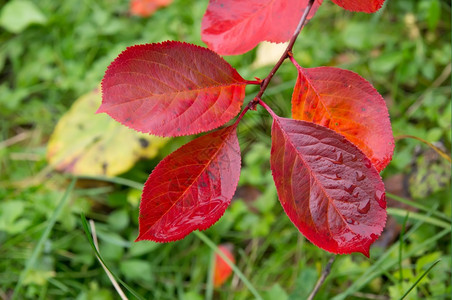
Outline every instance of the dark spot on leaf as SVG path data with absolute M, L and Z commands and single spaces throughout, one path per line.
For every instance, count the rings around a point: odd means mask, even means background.
M 108 163 L 106 162 L 105 161 L 102 165 L 102 169 L 104 174 L 106 174 L 107 173 Z
M 207 171 L 207 173 L 208 177 L 212 180 L 216 180 L 216 178 L 214 174 L 210 171 Z
M 85 128 L 86 127 L 82 124 L 78 124 L 77 127 L 79 130 L 84 130 Z
M 149 145 L 149 141 L 143 138 L 139 138 L 139 140 L 138 140 L 140 144 L 141 147 L 143 148 L 147 148 Z

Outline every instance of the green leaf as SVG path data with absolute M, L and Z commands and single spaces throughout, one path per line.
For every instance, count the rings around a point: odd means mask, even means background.
M 427 6 L 426 15 L 426 19 L 428 26 L 430 30 L 435 30 L 438 24 L 441 17 L 441 5 L 439 0 L 428 0 L 426 4 Z
M 139 243 L 133 243 L 130 248 L 128 253 L 130 257 L 134 257 L 144 255 L 142 254 L 147 254 L 153 251 L 158 248 L 161 244 L 149 241 L 143 241 Z
M 149 262 L 144 260 L 130 259 L 124 261 L 120 263 L 120 269 L 121 271 L 129 281 L 135 280 L 152 281 L 152 273 L 151 266 Z
M 290 293 L 289 300 L 303 299 L 307 299 L 310 293 L 314 287 L 318 277 L 319 276 L 315 269 L 311 268 L 307 267 L 309 268 L 303 268 L 301 271 L 299 276 L 296 281 L 294 290 L 291 295 Z
M 5 231 L 11 234 L 14 234 L 22 231 L 30 225 L 30 220 L 20 219 L 19 218 L 22 214 L 26 205 L 22 202 L 18 201 L 8 201 L 10 202 L 0 203 L 0 231 Z
M 85 235 L 88 240 L 91 247 L 99 261 L 106 268 L 115 279 L 117 281 L 125 287 L 131 294 L 135 296 L 136 299 L 141 300 L 145 300 L 142 297 L 123 281 L 114 273 L 112 273 L 110 269 L 106 264 L 96 247 L 92 238 L 88 223 L 84 215 L 85 214 L 81 214 L 81 219 L 83 228 L 85 232 Z
M 8 2 L 3 8 L 0 13 L 0 26 L 11 32 L 16 34 L 21 32 L 25 29 L 32 24 L 44 24 L 48 21 L 46 17 L 33 2 L 24 0 L 13 0 L 15 1 Z
M 70 184 L 66 190 L 57 207 L 53 212 L 51 216 L 48 220 L 47 225 L 45 229 L 41 235 L 39 240 L 35 246 L 31 255 L 27 261 L 24 269 L 21 273 L 18 282 L 15 287 L 13 293 L 11 297 L 12 300 L 17 299 L 27 276 L 30 271 L 35 264 L 37 260 L 43 249 L 45 241 L 48 239 L 55 224 L 57 219 L 64 207 L 67 203 L 70 195 L 76 183 L 76 179 L 73 179 Z
M 111 213 L 108 217 L 108 222 L 110 226 L 111 229 L 115 231 L 120 231 L 125 229 L 129 224 L 130 220 L 128 212 L 124 209 L 120 210 L 117 210 Z
M 265 292 L 264 297 L 265 300 L 279 299 L 280 300 L 287 300 L 288 298 L 288 296 L 285 290 L 277 283 L 273 285 L 269 291 Z

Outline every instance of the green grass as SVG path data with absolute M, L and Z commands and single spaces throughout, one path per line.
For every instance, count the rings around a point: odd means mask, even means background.
M 179 40 L 202 45 L 200 35 L 201 19 L 208 1 L 174 0 L 173 4 L 144 19 L 128 15 L 128 1 L 112 0 L 56 1 L 42 0 L 33 2 L 46 20 L 14 32 L 7 26 L 0 30 L 0 200 L 0 299 L 115 299 L 119 297 L 98 259 L 108 267 L 129 298 L 160 299 L 304 299 L 308 297 L 330 256 L 307 241 L 290 222 L 278 202 L 269 167 L 271 118 L 261 109 L 247 113 L 239 127 L 243 164 L 239 187 L 247 195 L 254 193 L 257 199 L 235 199 L 219 222 L 204 232 L 191 234 L 183 240 L 167 244 L 146 242 L 133 243 L 138 233 L 138 207 L 142 185 L 157 162 L 189 139 L 175 137 L 159 153 L 158 158 L 140 161 L 129 171 L 116 177 L 78 176 L 76 182 L 71 175 L 61 174 L 48 166 L 46 159 L 46 144 L 57 122 L 75 100 L 98 85 L 108 64 L 127 46 L 139 43 Z M 449 1 L 423 0 L 388 1 L 383 11 L 373 15 L 345 12 L 327 0 L 302 32 L 294 48 L 294 57 L 304 67 L 337 66 L 355 71 L 370 81 L 387 100 L 395 136 L 412 135 L 433 144 L 447 154 L 451 149 L 450 63 L 451 41 L 451 7 Z M 395 235 L 372 246 L 370 260 L 359 254 L 338 256 L 316 299 L 369 299 L 383 297 L 394 299 L 451 299 L 451 220 L 450 163 L 421 141 L 413 139 L 399 139 L 396 144 L 393 161 L 381 175 L 392 189 L 387 194 L 389 216 L 395 220 L 387 229 Z M 264 95 L 265 100 L 278 115 L 290 116 L 290 99 L 297 71 L 291 64 L 284 63 Z M 212 282 L 213 254 L 221 243 L 232 243 L 236 260 L 233 276 L 220 288 L 215 289 Z M 272 66 L 249 69 L 257 54 L 254 50 L 243 55 L 226 57 L 245 79 L 264 78 Z M 82 215 L 94 222 L 100 250 L 95 249 L 90 226 Z M 254 97 L 257 87 L 248 87 L 246 103 Z M 7 1 L 0 0 L 0 15 Z

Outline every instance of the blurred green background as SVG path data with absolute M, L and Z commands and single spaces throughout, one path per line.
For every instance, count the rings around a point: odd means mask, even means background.
M 58 121 L 77 99 L 97 88 L 108 65 L 126 47 L 134 44 L 176 40 L 202 45 L 199 26 L 208 1 L 178 0 L 147 18 L 131 16 L 127 0 L 38 0 L 0 0 L 0 298 L 9 300 L 15 289 L 18 299 L 117 299 L 118 295 L 98 262 L 84 233 L 80 219 L 80 213 L 95 221 L 100 251 L 112 271 L 146 299 L 203 299 L 213 293 L 213 299 L 254 299 L 249 290 L 235 275 L 214 292 L 208 279 L 212 269 L 212 250 L 194 233 L 183 240 L 167 244 L 147 242 L 134 243 L 138 230 L 137 218 L 141 184 L 160 160 L 193 137 L 174 138 L 156 146 L 152 140 L 153 154 L 117 176 L 129 181 L 97 176 L 79 178 L 74 189 L 64 198 L 72 177 L 47 162 L 47 145 Z M 450 163 L 423 141 L 429 142 L 445 153 L 451 153 L 451 3 L 444 0 L 389 0 L 381 11 L 373 15 L 347 12 L 326 0 L 318 12 L 301 33 L 294 49 L 294 57 L 304 67 L 328 65 L 353 70 L 371 82 L 388 102 L 396 144 L 394 159 L 382 175 L 388 191 L 390 219 L 385 232 L 372 248 L 370 260 L 359 254 L 337 257 L 331 272 L 315 299 L 399 299 L 435 261 L 441 260 L 408 295 L 406 299 L 451 299 L 451 220 Z M 223 217 L 204 234 L 216 244 L 227 243 L 233 244 L 236 264 L 264 299 L 306 299 L 331 255 L 307 242 L 290 222 L 278 202 L 269 167 L 271 118 L 262 110 L 248 112 L 239 127 L 243 166 L 237 195 Z M 290 116 L 290 99 L 297 72 L 290 63 L 284 63 L 263 97 L 278 115 Z M 225 57 L 245 79 L 265 78 L 272 66 L 252 65 L 260 55 L 254 50 L 241 56 Z M 85 132 L 88 146 L 102 138 L 102 132 L 112 133 L 109 124 Z M 256 87 L 248 87 L 246 103 L 256 94 Z M 96 151 L 97 158 L 110 155 L 111 148 Z M 93 111 L 82 112 L 84 122 L 89 125 Z M 55 220 L 54 210 L 62 210 Z

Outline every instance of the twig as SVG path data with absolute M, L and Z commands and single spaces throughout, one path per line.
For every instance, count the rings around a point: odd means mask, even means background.
M 22 132 L 22 133 L 0 142 L 0 149 L 6 148 L 17 143 L 22 141 L 26 139 L 30 136 L 30 133 L 28 132 Z
M 331 270 L 332 264 L 333 264 L 336 257 L 336 255 L 333 255 L 329 260 L 326 266 L 317 282 L 313 290 L 307 299 L 308 300 L 313 300 L 315 296 L 319 290 L 321 286 L 324 282 L 329 274 Z
M 128 300 L 128 299 L 113 276 L 100 259 L 98 259 L 101 265 L 114 287 L 117 292 L 122 300 Z M 95 228 L 95 224 L 93 220 L 89 220 L 90 225 L 92 234 L 93 241 L 96 249 L 99 251 L 97 236 Z
M 302 28 L 306 22 L 308 16 L 310 12 L 315 0 L 310 0 L 302 16 L 292 37 L 290 40 L 288 45 L 286 49 L 283 53 L 279 60 L 267 76 L 261 83 L 261 87 L 258 93 L 254 99 L 249 102 L 248 107 L 254 109 L 257 104 L 268 86 L 271 80 L 276 72 L 280 67 L 286 58 L 289 57 L 289 54 L 292 50 L 295 42 Z

